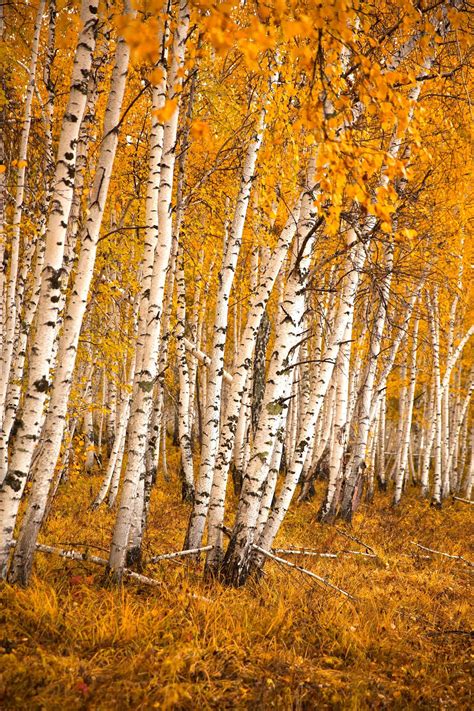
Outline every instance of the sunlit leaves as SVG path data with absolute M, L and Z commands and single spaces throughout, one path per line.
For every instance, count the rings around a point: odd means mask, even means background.
M 162 108 L 154 110 L 153 113 L 161 124 L 167 121 L 172 117 L 175 112 L 177 108 L 178 102 L 175 98 L 167 100 Z

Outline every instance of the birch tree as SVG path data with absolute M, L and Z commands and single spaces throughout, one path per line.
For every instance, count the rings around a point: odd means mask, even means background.
M 58 352 L 58 363 L 52 388 L 49 409 L 43 432 L 45 443 L 36 467 L 36 476 L 30 496 L 29 505 L 24 517 L 13 560 L 13 579 L 26 583 L 30 572 L 38 533 L 42 520 L 66 423 L 67 408 L 76 358 L 79 337 L 92 278 L 99 234 L 118 142 L 118 126 L 126 82 L 129 58 L 129 46 L 122 37 L 118 40 L 103 128 L 103 135 L 87 212 L 88 217 L 81 235 L 81 246 L 75 279 L 65 318 L 65 324 L 60 338 Z M 125 11 L 131 14 L 131 8 L 126 0 Z
M 173 180 L 176 157 L 176 141 L 179 111 L 178 94 L 182 81 L 180 75 L 184 61 L 186 37 L 189 25 L 189 8 L 186 0 L 180 0 L 177 24 L 173 39 L 173 51 L 167 79 L 168 85 L 167 101 L 172 102 L 173 114 L 164 122 L 162 158 L 159 179 L 158 204 L 158 232 L 157 249 L 150 282 L 149 305 L 146 314 L 140 313 L 138 330 L 144 334 L 143 356 L 141 362 L 137 363 L 131 409 L 129 451 L 120 504 L 112 540 L 109 561 L 110 570 L 117 577 L 121 576 L 126 558 L 129 535 L 132 523 L 133 511 L 132 505 L 137 493 L 140 477 L 143 473 L 148 429 L 152 405 L 152 391 L 157 372 L 160 328 L 162 313 L 162 303 L 167 267 L 171 250 L 172 234 L 172 198 Z
M 6 565 L 15 521 L 36 443 L 40 432 L 42 411 L 50 383 L 50 372 L 56 320 L 58 316 L 57 305 L 62 287 L 62 268 L 67 221 L 72 199 L 76 149 L 79 128 L 86 103 L 88 81 L 98 24 L 98 0 L 86 0 L 81 5 L 81 21 L 82 29 L 79 35 L 72 73 L 71 89 L 61 128 L 53 187 L 51 206 L 45 238 L 45 255 L 37 313 L 38 324 L 31 350 L 28 379 L 21 418 L 17 419 L 18 427 L 12 443 L 12 456 L 0 494 L 0 522 L 2 542 L 0 552 L 0 570 L 3 577 L 6 573 Z

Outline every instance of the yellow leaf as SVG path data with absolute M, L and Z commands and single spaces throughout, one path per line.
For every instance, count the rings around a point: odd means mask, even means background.
M 209 135 L 210 131 L 209 125 L 205 122 L 201 120 L 196 120 L 192 123 L 190 131 L 193 138 L 196 139 L 207 137 Z
M 0 174 L 5 172 L 6 170 L 6 166 L 4 165 L 0 165 Z
M 149 78 L 151 83 L 155 85 L 159 84 L 163 78 L 164 74 L 163 69 L 158 67 L 159 68 L 156 68 L 150 73 Z
M 154 115 L 157 117 L 159 122 L 163 123 L 169 120 L 173 115 L 176 110 L 177 106 L 177 99 L 167 100 L 165 104 L 161 109 L 157 109 L 153 111 Z

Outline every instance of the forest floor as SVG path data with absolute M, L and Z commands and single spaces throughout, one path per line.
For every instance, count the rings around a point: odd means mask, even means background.
M 344 529 L 376 549 L 378 559 L 346 554 L 335 559 L 290 557 L 358 597 L 354 603 L 297 571 L 267 561 L 264 578 L 236 591 L 202 579 L 202 567 L 185 559 L 145 566 L 144 573 L 163 582 L 157 589 L 128 581 L 121 589 L 103 588 L 101 567 L 38 553 L 32 586 L 26 590 L 3 585 L 0 591 L 0 709 L 6 709 L 179 709 L 472 709 L 473 618 L 469 603 L 469 587 L 473 569 L 464 562 L 435 555 L 428 559 L 410 541 L 473 559 L 468 543 L 473 540 L 472 514 L 466 504 L 448 502 L 441 512 L 408 495 L 396 511 L 389 509 L 389 497 L 378 494 L 375 504 L 362 506 L 351 528 Z M 99 476 L 80 475 L 61 486 L 41 541 L 83 550 L 78 544 L 93 543 L 90 553 L 106 557 L 114 515 L 108 510 L 93 512 L 87 509 L 100 483 Z M 181 549 L 189 509 L 179 499 L 179 485 L 160 479 L 153 495 L 144 556 Z M 322 488 L 313 502 L 291 508 L 277 542 L 279 546 L 306 546 L 322 551 L 365 550 L 329 526 L 315 522 Z

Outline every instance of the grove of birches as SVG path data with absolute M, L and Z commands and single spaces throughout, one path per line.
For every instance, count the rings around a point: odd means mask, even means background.
M 187 524 L 177 529 L 173 553 L 188 556 L 205 580 L 235 589 L 260 579 L 273 564 L 295 561 L 275 546 L 286 516 L 313 501 L 316 521 L 349 532 L 356 515 L 369 519 L 379 497 L 385 497 L 387 517 L 411 500 L 425 499 L 442 514 L 447 505 L 469 510 L 474 480 L 474 356 L 472 136 L 474 6 L 465 0 L 228 0 L 14 0 L 0 4 L 0 576 L 14 586 L 28 586 L 40 555 L 84 560 L 84 551 L 44 544 L 43 532 L 61 489 L 78 480 L 91 480 L 92 499 L 81 503 L 92 520 L 108 507 L 113 513 L 106 552 L 87 559 L 97 566 L 104 586 L 159 583 L 142 552 L 151 530 L 150 501 L 170 481 L 187 507 Z

